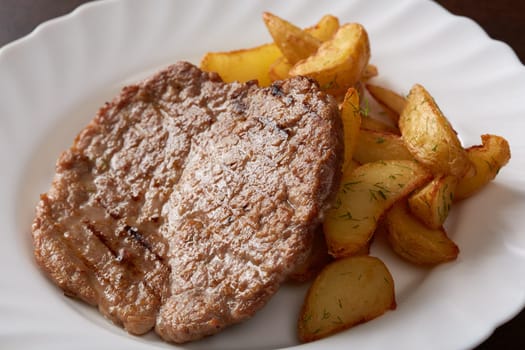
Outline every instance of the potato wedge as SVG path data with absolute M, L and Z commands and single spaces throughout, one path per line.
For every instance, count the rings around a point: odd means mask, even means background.
M 358 142 L 353 153 L 353 158 L 358 162 L 362 164 L 368 163 L 381 160 L 414 160 L 413 155 L 409 152 L 400 136 L 390 133 L 360 129 L 358 137 Z
M 485 134 L 481 136 L 482 142 L 482 146 L 474 146 L 467 149 L 467 155 L 475 168 L 475 173 L 471 176 L 466 176 L 460 180 L 456 190 L 455 199 L 460 200 L 468 197 L 479 190 L 492 180 L 493 180 L 503 166 L 507 164 L 511 156 L 509 144 L 504 138 L 496 135 Z
M 366 87 L 371 96 L 385 109 L 385 111 L 392 121 L 393 121 L 397 124 L 400 115 L 404 108 L 406 104 L 406 98 L 389 89 L 377 85 L 367 84 L 366 83 Z
M 436 230 L 442 226 L 449 214 L 454 197 L 456 186 L 458 181 L 456 176 L 446 175 L 437 177 L 424 187 L 419 190 L 408 198 L 408 202 L 411 213 L 420 220 L 428 227 Z
M 315 38 L 323 42 L 330 40 L 338 30 L 340 25 L 338 18 L 332 15 L 324 15 L 315 26 L 309 27 L 303 30 Z
M 350 172 L 343 172 L 343 178 L 332 209 L 327 211 L 323 225 L 325 236 L 330 254 L 337 258 L 353 255 L 365 246 L 372 237 L 381 216 L 398 200 L 404 197 L 417 188 L 423 185 L 432 178 L 431 172 L 414 161 L 402 160 L 390 160 L 388 161 L 379 161 L 363 165 Z
M 321 45 L 321 41 L 295 25 L 275 15 L 268 12 L 263 12 L 263 19 L 269 32 L 274 40 L 274 42 L 280 50 L 288 62 L 293 65 L 299 61 L 308 57 L 315 53 Z
M 341 118 L 343 123 L 344 139 L 344 153 L 343 170 L 350 164 L 353 157 L 353 153 L 355 148 L 358 143 L 358 138 L 360 130 L 361 116 L 359 106 L 359 95 L 356 89 L 352 88 L 349 88 L 346 93 L 340 108 L 341 110 Z
M 378 70 L 377 66 L 370 64 L 368 64 L 365 68 L 362 74 L 361 80 L 366 82 L 367 81 L 372 78 L 378 75 Z
M 314 55 L 312 55 L 294 65 L 290 71 L 290 76 L 302 75 L 311 77 L 317 81 L 321 88 L 332 94 L 344 94 L 348 88 L 354 85 L 361 77 L 364 70 L 367 65 L 370 58 L 370 46 L 367 33 L 361 24 L 351 23 L 340 27 L 332 39 L 322 44 Z
M 306 258 L 289 276 L 290 280 L 297 282 L 305 282 L 315 277 L 326 265 L 330 263 L 333 259 L 328 253 L 325 239 L 322 231 L 322 227 L 318 227 L 320 228 L 314 233 L 314 237 L 312 245 L 312 249 Z
M 269 76 L 272 82 L 278 80 L 283 80 L 287 78 L 288 78 L 289 72 L 292 66 L 286 59 L 284 56 L 277 58 L 274 63 L 272 63 L 269 69 Z
M 265 44 L 254 48 L 225 52 L 209 52 L 205 54 L 200 63 L 200 68 L 205 71 L 212 72 L 217 72 L 225 82 L 231 82 L 235 81 L 244 82 L 255 79 L 258 80 L 260 86 L 269 86 L 271 82 L 268 72 L 270 67 L 276 59 L 282 56 L 281 52 L 275 44 Z
M 460 177 L 466 174 L 472 165 L 455 132 L 448 120 L 443 114 L 432 97 L 423 86 L 416 84 L 410 91 L 407 99 L 407 103 L 400 116 L 399 125 L 402 136 L 409 150 L 417 160 L 431 169 L 435 175 L 448 174 Z
M 307 294 L 299 317 L 298 326 L 299 339 L 303 342 L 313 341 L 327 336 L 375 318 L 396 307 L 395 297 L 394 282 L 391 274 L 383 262 L 377 258 L 368 256 L 360 256 L 337 260 L 324 268 L 314 281 Z
M 362 165 L 353 159 L 352 159 L 350 163 L 347 165 L 345 167 L 343 171 L 343 178 L 345 178 L 349 176 L 351 172 L 352 172 L 356 169 Z
M 375 131 L 392 133 L 393 134 L 400 135 L 400 131 L 396 127 L 389 124 L 377 118 L 372 116 L 368 116 L 366 117 L 362 116 L 361 129 Z
M 443 228 L 433 229 L 427 227 L 417 219 L 411 215 L 406 201 L 400 201 L 393 206 L 386 215 L 386 220 L 388 233 L 387 236 L 389 242 L 394 251 L 402 258 L 412 263 L 419 265 L 434 265 L 450 261 L 456 259 L 459 253 L 459 249 L 455 243 L 449 238 Z
M 308 34 L 322 42 L 329 40 L 336 32 L 339 27 L 339 21 L 337 17 L 330 15 L 324 15 L 321 19 L 315 26 L 309 27 L 303 30 Z M 293 65 L 289 63 L 285 56 L 279 58 L 271 65 L 269 73 L 271 81 L 286 79 L 288 76 L 289 71 Z

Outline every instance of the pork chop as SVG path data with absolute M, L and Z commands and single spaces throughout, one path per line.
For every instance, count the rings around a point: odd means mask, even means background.
M 263 306 L 309 251 L 313 233 L 339 181 L 342 149 L 342 128 L 335 103 L 310 80 L 300 77 L 275 83 L 267 88 L 259 88 L 255 82 L 226 84 L 214 73 L 207 73 L 186 62 L 179 62 L 137 85 L 126 87 L 114 101 L 106 104 L 57 161 L 55 177 L 49 191 L 41 196 L 33 226 L 34 251 L 37 263 L 65 293 L 98 307 L 101 313 L 133 334 L 143 334 L 153 328 L 165 340 L 182 343 L 213 334 L 226 326 L 245 320 Z

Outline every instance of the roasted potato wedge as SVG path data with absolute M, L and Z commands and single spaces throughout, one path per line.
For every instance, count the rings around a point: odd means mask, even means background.
M 304 30 L 306 33 L 319 40 L 322 42 L 329 40 L 336 32 L 339 27 L 339 21 L 337 17 L 330 15 L 324 15 L 321 19 L 316 25 L 305 29 Z M 271 65 L 269 73 L 270 78 L 272 81 L 286 79 L 289 75 L 289 71 L 293 65 L 289 63 L 285 56 L 279 58 Z
M 470 161 L 455 132 L 448 120 L 443 114 L 432 97 L 423 86 L 417 84 L 411 89 L 407 99 L 407 103 L 400 116 L 399 123 L 401 133 L 406 145 L 409 150 L 417 160 L 431 169 L 433 173 L 437 175 L 448 174 L 460 177 L 466 174 L 472 166 Z
M 315 38 L 323 42 L 330 40 L 338 30 L 340 25 L 337 17 L 330 15 L 324 15 L 315 26 L 309 27 L 305 29 L 305 33 L 306 32 Z
M 295 64 L 289 72 L 290 76 L 295 76 L 299 75 L 308 76 L 316 80 L 319 84 L 321 88 L 332 94 L 344 94 L 348 88 L 354 85 L 361 77 L 364 70 L 367 65 L 370 58 L 370 46 L 367 31 L 359 24 L 355 23 L 352 23 L 341 26 L 331 40 L 323 43 L 319 48 L 315 54 Z
M 366 87 L 371 96 L 382 106 L 389 117 L 397 124 L 400 115 L 404 108 L 406 104 L 406 98 L 389 89 L 377 85 L 367 84 L 366 83 Z
M 265 44 L 254 48 L 225 52 L 209 52 L 205 54 L 200 63 L 200 68 L 205 71 L 212 72 L 217 72 L 225 82 L 231 82 L 235 81 L 244 82 L 251 80 L 257 79 L 260 86 L 267 86 L 271 84 L 271 80 L 268 73 L 270 67 L 276 59 L 282 56 L 281 52 L 277 46 L 273 44 Z
M 391 274 L 383 262 L 377 258 L 368 256 L 361 256 L 336 260 L 324 268 L 314 281 L 307 294 L 299 317 L 298 326 L 299 339 L 303 342 L 313 341 L 327 336 L 375 318 L 396 307 L 395 297 L 394 282 Z
M 381 160 L 414 160 L 413 155 L 409 152 L 400 136 L 390 133 L 360 129 L 358 137 L 358 142 L 353 152 L 353 158 L 358 162 L 362 164 L 368 163 Z
M 378 70 L 377 66 L 370 64 L 368 64 L 365 68 L 362 74 L 361 80 L 366 82 L 367 81 L 372 78 L 378 75 Z
M 361 129 L 375 131 L 392 133 L 393 134 L 400 135 L 400 131 L 396 127 L 389 124 L 383 121 L 378 118 L 371 116 L 362 116 Z
M 280 50 L 288 62 L 293 65 L 299 61 L 308 57 L 315 53 L 321 44 L 321 41 L 302 29 L 279 17 L 268 12 L 264 12 L 263 15 L 263 19 L 269 32 L 274 40 L 274 42 Z
M 343 123 L 344 139 L 344 156 L 343 169 L 345 169 L 351 162 L 355 148 L 358 143 L 358 138 L 360 130 L 361 120 L 361 116 L 359 106 L 359 95 L 356 89 L 352 88 L 349 88 L 345 95 L 344 99 L 341 105 L 341 118 Z
M 450 261 L 456 259 L 459 253 L 459 249 L 455 243 L 449 238 L 443 228 L 433 229 L 429 228 L 413 216 L 411 215 L 406 201 L 400 201 L 393 206 L 386 215 L 387 230 L 388 232 L 387 237 L 390 244 L 394 251 L 402 258 L 412 263 L 419 265 L 434 265 Z
M 425 168 L 413 161 L 403 160 L 390 160 L 388 161 L 379 161 L 363 165 L 350 172 L 343 172 L 343 178 L 333 208 L 327 211 L 323 226 L 329 251 L 332 256 L 339 258 L 352 255 L 361 250 L 370 240 L 382 215 L 398 200 L 407 195 L 415 189 L 426 184 L 432 177 L 431 173 Z
M 457 200 L 467 198 L 493 180 L 503 166 L 507 164 L 511 156 L 509 144 L 504 138 L 496 135 L 485 134 L 481 136 L 482 142 L 482 146 L 475 146 L 471 147 L 466 150 L 469 159 L 475 168 L 475 172 L 470 176 L 466 176 L 462 178 L 457 186 L 455 197 Z
M 288 71 L 292 66 L 286 59 L 279 48 L 275 43 L 271 43 L 252 48 L 225 52 L 209 52 L 202 58 L 200 66 L 205 71 L 214 71 L 218 73 L 224 81 L 228 82 L 237 81 L 243 82 L 256 79 L 261 86 L 268 86 L 272 81 L 284 79 L 288 78 Z M 311 41 L 317 43 L 315 49 L 311 53 L 315 52 L 322 41 L 327 40 L 333 36 L 339 26 L 338 18 L 328 15 L 322 18 L 315 26 L 305 29 L 303 34 L 298 35 L 313 39 Z M 277 17 L 276 23 L 283 23 L 280 21 L 285 21 Z M 302 32 L 302 30 L 287 22 L 288 24 Z M 269 15 L 274 21 L 276 16 Z M 284 25 L 284 30 L 290 26 Z M 305 48 L 301 46 L 301 51 Z
M 349 176 L 349 174 L 362 165 L 353 159 L 352 159 L 350 163 L 349 164 L 345 166 L 343 173 L 343 178 L 345 178 Z
M 275 62 L 271 64 L 269 71 L 269 76 L 272 82 L 278 80 L 283 80 L 287 78 L 288 78 L 289 72 L 292 66 L 286 59 L 284 56 L 278 58 Z
M 455 189 L 458 181 L 456 176 L 446 175 L 437 177 L 424 187 L 419 190 L 408 198 L 409 207 L 412 214 L 424 223 L 429 228 L 437 229 L 442 226 L 449 214 L 454 198 Z

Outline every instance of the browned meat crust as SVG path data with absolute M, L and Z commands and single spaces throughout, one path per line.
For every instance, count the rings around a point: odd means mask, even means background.
M 308 79 L 299 77 L 262 89 L 254 83 L 224 84 L 216 74 L 203 72 L 189 63 L 179 62 L 138 85 L 126 87 L 117 99 L 103 107 L 92 121 L 77 137 L 72 147 L 60 156 L 51 189 L 41 196 L 33 226 L 34 250 L 38 264 L 65 293 L 97 306 L 103 314 L 132 333 L 141 335 L 153 327 L 164 339 L 175 342 L 185 342 L 215 333 L 225 326 L 244 320 L 262 307 L 309 250 L 313 231 L 339 179 L 342 147 L 342 131 L 335 104 Z

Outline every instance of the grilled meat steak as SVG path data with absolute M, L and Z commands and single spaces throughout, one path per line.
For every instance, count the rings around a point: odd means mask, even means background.
M 290 272 L 299 264 L 310 248 L 313 232 L 339 180 L 342 146 L 342 130 L 335 103 L 309 80 L 300 76 L 262 89 L 254 83 L 223 83 L 217 74 L 203 72 L 189 63 L 178 62 L 138 85 L 126 87 L 114 101 L 105 105 L 57 161 L 55 178 L 49 191 L 41 196 L 33 226 L 34 251 L 38 264 L 65 293 L 97 306 L 101 313 L 133 334 L 142 334 L 153 328 L 164 339 L 175 342 L 185 342 L 218 332 L 222 328 L 250 317 L 267 302 Z

